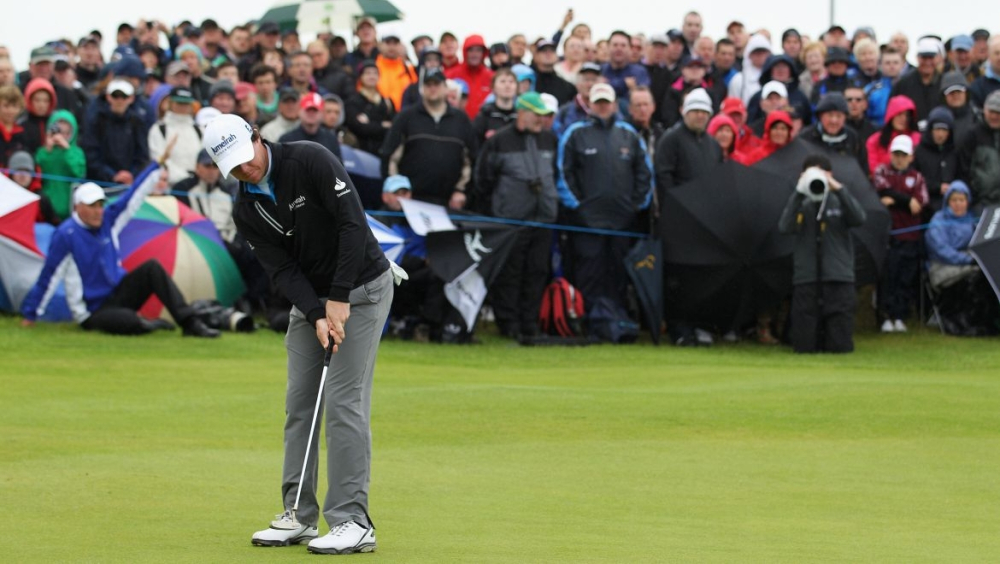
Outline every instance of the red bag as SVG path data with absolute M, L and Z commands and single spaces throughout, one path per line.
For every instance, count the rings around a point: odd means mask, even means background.
M 542 333 L 564 337 L 583 336 L 582 320 L 584 316 L 584 304 L 582 294 L 564 278 L 557 276 L 545 289 L 542 299 L 539 316 L 539 326 Z

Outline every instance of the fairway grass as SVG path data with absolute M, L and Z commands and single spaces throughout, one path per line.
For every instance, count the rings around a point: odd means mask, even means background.
M 381 348 L 376 374 L 373 413 L 374 455 L 371 507 L 380 540 L 376 554 L 345 557 L 353 561 L 442 563 L 607 562 L 996 562 L 1000 555 L 1000 340 L 954 339 L 921 330 L 907 335 L 860 334 L 854 355 L 809 356 L 748 344 L 691 350 L 643 345 L 578 348 L 521 348 L 488 334 L 483 345 L 455 347 L 386 341 Z M 252 548 L 249 536 L 279 512 L 285 353 L 280 335 L 265 331 L 250 335 L 225 334 L 219 341 L 181 338 L 177 332 L 137 338 L 110 337 L 50 324 L 22 330 L 14 318 L 0 318 L 0 562 L 285 562 L 320 559 L 302 547 Z

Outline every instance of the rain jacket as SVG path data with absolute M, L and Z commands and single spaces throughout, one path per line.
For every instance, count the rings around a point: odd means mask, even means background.
M 958 177 L 966 182 L 977 202 L 982 205 L 1000 204 L 1000 130 L 991 129 L 986 123 L 980 123 L 966 136 L 959 149 L 958 161 L 959 171 Z
M 849 229 L 865 224 L 866 212 L 845 187 L 839 190 L 830 190 L 826 199 L 822 218 L 826 228 L 822 230 L 820 253 L 822 271 L 817 278 L 817 231 L 821 228 L 817 216 L 821 205 L 795 190 L 790 197 L 779 220 L 779 230 L 783 233 L 796 235 L 793 257 L 793 285 L 821 282 L 855 283 L 855 271 L 854 247 Z
M 82 323 L 105 302 L 126 274 L 119 251 L 119 234 L 155 187 L 159 176 L 158 167 L 154 164 L 141 173 L 128 191 L 112 203 L 106 206 L 101 227 L 94 229 L 85 226 L 76 214 L 62 223 L 55 231 L 39 278 L 22 303 L 21 313 L 28 320 L 33 321 L 42 315 L 58 284 L 64 282 L 67 303 L 75 322 Z
M 921 142 L 915 149 L 914 165 L 924 176 L 932 206 L 936 210 L 941 208 L 942 195 L 940 191 L 941 184 L 950 183 L 954 180 L 957 173 L 958 159 L 954 131 L 951 127 L 953 123 L 952 115 L 946 107 L 936 107 L 929 115 L 928 120 L 927 133 L 922 136 Z M 935 123 L 942 123 L 948 125 L 951 131 L 947 140 L 943 145 L 937 145 L 934 141 L 932 131 Z
M 469 85 L 469 94 L 465 110 L 470 120 L 475 118 L 481 106 L 492 91 L 492 79 L 494 72 L 486 66 L 488 49 L 482 36 L 473 34 L 465 39 L 463 47 L 464 58 L 462 63 L 452 68 L 446 70 L 446 77 L 450 79 L 463 79 Z M 468 51 L 473 47 L 483 47 L 484 53 L 483 62 L 474 68 L 467 63 Z
M 772 69 L 779 63 L 786 63 L 791 69 L 791 74 L 788 82 L 783 82 L 788 93 L 788 104 L 795 110 L 796 114 L 802 121 L 804 126 L 812 123 L 812 108 L 808 97 L 800 91 L 798 79 L 795 72 L 796 64 L 792 57 L 782 54 L 770 57 L 762 68 L 759 83 L 765 85 L 772 80 Z M 761 91 L 757 91 L 751 98 L 748 104 L 748 122 L 755 122 L 763 115 L 760 106 Z
M 917 131 L 903 132 L 893 131 L 887 145 L 881 145 L 881 130 L 869 136 L 866 142 L 866 148 L 868 160 L 868 169 L 870 174 L 874 174 L 877 167 L 882 164 L 888 164 L 891 159 L 890 147 L 892 141 L 897 135 L 907 134 L 911 138 L 914 149 L 920 144 L 921 134 Z M 883 129 L 892 127 L 891 122 L 894 117 L 905 112 L 910 111 L 915 113 L 916 109 L 914 103 L 905 96 L 895 96 L 889 100 Z
M 557 185 L 561 202 L 571 223 L 592 228 L 613 229 L 626 229 L 631 227 L 639 210 L 647 208 L 654 192 L 652 166 L 644 143 L 631 125 L 614 117 L 606 121 L 592 117 L 569 127 L 560 140 L 558 154 L 559 179 Z
M 393 104 L 394 113 L 401 110 L 403 94 L 409 85 L 416 83 L 418 79 L 416 70 L 411 63 L 404 58 L 390 59 L 380 54 L 376 59 L 375 64 L 379 71 L 379 80 L 377 86 L 379 93 Z
M 714 138 L 706 132 L 696 133 L 680 122 L 659 139 L 654 153 L 657 190 L 661 193 L 707 174 L 723 162 L 721 148 Z M 737 151 L 741 150 L 737 143 Z
M 730 147 L 727 154 L 722 157 L 728 159 L 743 164 L 749 165 L 747 158 L 749 153 L 753 153 L 753 148 L 748 154 L 737 149 L 736 137 L 738 129 L 734 120 L 726 114 L 721 113 L 714 116 L 710 121 L 707 128 L 708 135 L 714 137 L 717 131 L 722 127 L 729 127 L 734 136 L 733 143 Z
M 789 137 L 789 142 L 791 142 L 791 132 L 793 125 L 791 118 L 786 111 L 776 110 L 768 114 L 765 123 L 762 145 L 750 151 L 744 156 L 743 163 L 749 166 L 772 155 L 774 152 L 787 145 L 778 146 L 771 141 L 770 136 L 771 127 L 778 122 L 784 123 L 790 128 Z
M 960 217 L 954 215 L 946 203 L 952 194 L 957 192 L 964 193 L 969 201 L 969 210 L 972 205 L 972 197 L 968 188 L 963 181 L 955 181 L 946 192 L 944 200 L 945 204 L 940 211 L 934 214 L 929 227 L 926 232 L 925 239 L 929 260 L 946 264 L 957 265 L 973 264 L 974 259 L 966 250 L 974 234 L 978 220 L 970 212 Z
M 477 162 L 476 171 L 476 200 L 478 208 L 496 217 L 550 223 L 556 221 L 558 204 L 555 176 L 558 141 L 554 134 L 549 131 L 543 131 L 537 134 L 517 129 L 516 123 L 499 130 L 487 140 Z
M 125 170 L 137 176 L 149 161 L 148 146 L 148 129 L 143 117 L 130 109 L 120 115 L 112 113 L 109 105 L 105 103 L 97 112 L 84 130 L 83 147 L 85 151 L 88 168 L 88 178 L 106 182 L 111 181 L 118 171 Z
M 888 196 L 894 200 L 893 204 L 889 206 L 893 230 L 912 228 L 922 224 L 921 214 L 913 215 L 909 207 L 912 200 L 916 200 L 923 207 L 927 205 L 929 201 L 926 183 L 923 177 L 912 165 L 901 171 L 896 169 L 890 164 L 882 164 L 877 167 L 872 178 L 874 188 L 880 198 Z M 904 233 L 895 234 L 894 238 L 901 241 L 918 241 L 920 237 L 919 231 L 909 231 Z
M 48 80 L 40 78 L 30 80 L 25 90 L 25 113 L 19 122 L 24 130 L 24 148 L 33 155 L 40 147 L 44 146 L 47 134 L 49 118 L 57 106 L 56 90 Z M 39 91 L 46 91 L 50 96 L 50 103 L 48 111 L 44 114 L 38 114 L 32 104 L 32 96 Z
M 48 177 L 49 175 L 70 178 L 84 178 L 87 172 L 87 166 L 85 153 L 77 144 L 78 126 L 75 116 L 67 110 L 58 110 L 51 115 L 48 124 L 49 128 L 54 127 L 58 121 L 66 121 L 72 128 L 72 136 L 68 139 L 69 149 L 54 145 L 51 150 L 44 147 L 39 148 L 35 156 L 36 163 L 44 173 L 42 191 L 49 199 L 57 216 L 61 220 L 69 217 L 71 210 L 71 194 L 74 181 Z

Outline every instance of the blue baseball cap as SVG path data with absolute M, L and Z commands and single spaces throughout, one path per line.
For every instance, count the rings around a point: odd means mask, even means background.
M 951 41 L 951 46 L 952 50 L 957 50 L 972 51 L 975 42 L 971 36 L 963 34 L 953 37 Z
M 383 189 L 383 193 L 393 193 L 393 194 L 402 189 L 412 190 L 412 186 L 408 177 L 401 175 L 393 175 L 386 178 L 384 182 Z

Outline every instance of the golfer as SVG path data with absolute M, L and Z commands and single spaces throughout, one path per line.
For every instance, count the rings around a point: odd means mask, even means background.
M 252 535 L 254 546 L 283 546 L 307 542 L 309 552 L 335 554 L 375 551 L 376 545 L 374 527 L 367 512 L 371 454 L 370 409 L 374 366 L 380 337 L 392 301 L 394 272 L 369 228 L 358 194 L 340 161 L 321 145 L 307 141 L 282 144 L 263 141 L 258 130 L 236 115 L 222 115 L 207 126 L 202 143 L 225 177 L 231 175 L 240 181 L 233 212 L 235 223 L 273 282 L 293 304 L 285 342 L 288 360 L 283 476 L 281 489 L 284 511 L 269 527 Z M 304 477 L 301 473 L 323 368 L 325 349 L 332 338 L 334 351 L 323 393 L 326 413 L 327 471 L 328 488 L 322 514 L 331 528 L 329 534 L 318 538 L 319 505 L 316 498 L 317 456 L 310 456 Z M 292 512 L 300 482 L 302 490 L 298 512 Z M 316 453 L 319 434 L 317 429 L 309 452 Z

